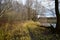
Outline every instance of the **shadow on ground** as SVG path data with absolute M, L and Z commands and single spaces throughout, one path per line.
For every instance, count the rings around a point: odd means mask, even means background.
M 60 38 L 58 34 L 53 33 L 49 30 L 48 29 L 44 30 L 39 27 L 35 28 L 37 29 L 33 29 L 33 30 L 28 28 L 29 33 L 31 38 L 31 40 L 60 40 Z

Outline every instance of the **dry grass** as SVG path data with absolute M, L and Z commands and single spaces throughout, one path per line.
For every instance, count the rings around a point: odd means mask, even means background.
M 40 27 L 39 28 L 40 24 L 39 22 L 35 22 L 30 20 L 31 21 L 20 22 L 10 23 L 12 24 L 8 23 L 2 24 L 1 28 L 0 29 L 0 40 L 31 40 L 32 39 L 31 35 L 29 34 L 34 34 L 32 36 L 35 36 L 33 38 L 35 38 L 35 40 L 49 40 L 53 38 L 55 36 L 51 35 L 45 36 L 42 34 L 40 33 L 43 33 L 45 30 L 45 28 Z M 29 27 L 29 31 L 28 29 Z
M 37 22 L 29 21 L 27 21 L 22 23 L 20 22 L 21 23 L 17 22 L 12 24 L 8 23 L 2 24 L 1 30 L 0 31 L 3 30 L 3 33 L 1 34 L 1 38 L 0 36 L 1 40 L 3 40 L 7 39 L 8 40 L 12 39 L 11 40 L 17 39 L 20 40 L 26 39 L 24 40 L 31 40 L 30 35 L 29 37 L 29 32 L 27 28 L 27 27 L 32 28 L 36 28 L 38 24 L 39 26 L 39 23 Z M 2 34 L 5 36 L 2 37 Z M 3 39 L 2 38 L 3 38 L 5 38 Z

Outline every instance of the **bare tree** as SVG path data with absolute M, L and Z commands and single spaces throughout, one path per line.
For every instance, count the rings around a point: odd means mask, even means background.
M 60 19 L 59 8 L 58 10 L 59 6 L 58 0 L 55 0 L 55 10 L 57 19 L 56 28 L 56 32 L 59 33 L 60 33 Z
M 32 19 L 31 18 L 31 15 L 35 15 L 37 14 L 34 12 L 32 14 L 33 8 L 32 10 L 32 6 L 34 2 L 34 0 L 27 0 L 26 3 L 26 4 L 28 11 L 28 20 Z M 32 17 L 33 17 L 34 16 L 32 16 Z M 34 13 L 35 13 L 35 14 L 34 14 Z
M 2 5 L 1 3 L 1 7 L 0 18 L 3 14 L 4 15 L 5 12 L 10 10 L 12 5 L 11 6 L 11 2 L 9 0 L 6 4 L 6 0 Z

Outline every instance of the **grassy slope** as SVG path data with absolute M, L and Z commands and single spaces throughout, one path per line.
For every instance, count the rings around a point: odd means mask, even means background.
M 46 32 L 44 31 L 48 29 L 40 27 L 40 23 L 38 22 L 31 21 L 27 21 L 22 23 L 21 22 L 11 23 L 13 24 L 8 23 L 2 24 L 1 28 L 0 29 L 0 40 L 59 40 L 60 38 L 59 39 L 58 35 L 51 34 L 47 33 L 49 34 L 43 33 Z

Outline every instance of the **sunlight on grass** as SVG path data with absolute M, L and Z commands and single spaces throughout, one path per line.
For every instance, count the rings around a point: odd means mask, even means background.
M 13 39 L 17 39 L 20 40 L 21 39 L 21 40 L 24 40 L 25 39 L 25 40 L 31 40 L 30 36 L 29 36 L 29 32 L 27 28 L 28 27 L 33 29 L 37 27 L 37 25 L 40 25 L 40 23 L 37 22 L 33 22 L 33 21 L 27 21 L 23 23 L 16 23 L 16 24 L 5 23 L 4 25 L 2 25 L 2 29 L 1 30 L 3 30 L 4 33 L 1 32 L 0 34 L 4 34 L 4 36 L 0 35 L 1 36 L 0 39 L 4 38 L 4 39 L 10 40 L 10 39 L 13 40 Z M 3 29 L 4 29 L 4 30 Z
M 12 23 L 11 25 L 10 23 L 5 23 L 5 24 L 2 24 L 1 28 L 0 28 L 0 40 L 32 40 L 31 34 L 33 36 L 33 38 L 35 38 L 35 40 L 48 40 L 54 38 L 54 36 L 53 35 L 48 35 L 48 36 L 43 35 L 42 33 L 47 29 L 44 28 L 43 27 L 40 27 L 40 22 L 35 22 L 30 20 L 30 21 L 25 21 L 25 22 L 16 22 L 16 23 Z M 33 35 L 32 34 L 33 34 Z M 58 37 L 57 38 L 58 38 Z
M 28 21 L 24 23 L 23 26 L 24 27 L 28 27 L 33 29 L 38 27 L 39 25 L 40 27 L 40 22 Z

